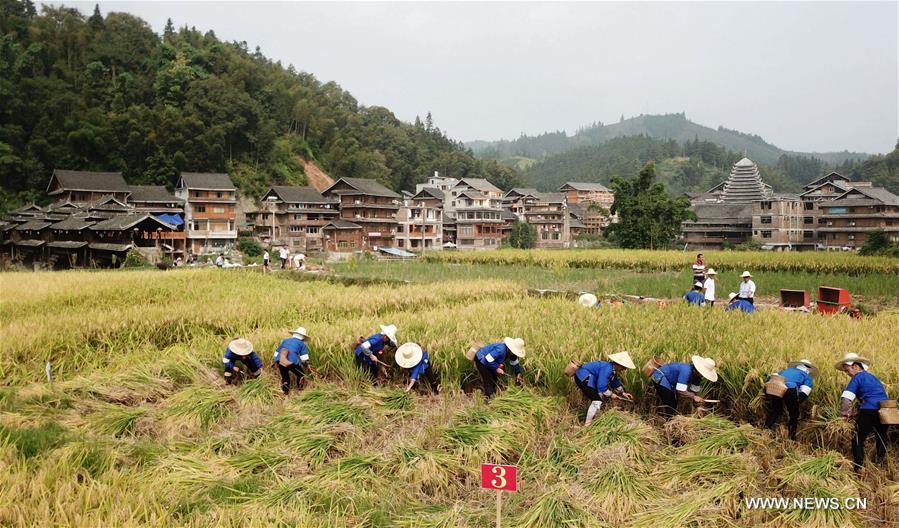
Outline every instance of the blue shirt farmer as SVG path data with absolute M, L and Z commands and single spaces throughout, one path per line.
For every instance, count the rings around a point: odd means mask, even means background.
M 852 401 L 858 398 L 860 410 L 877 410 L 881 401 L 889 399 L 882 382 L 874 375 L 866 371 L 862 371 L 855 375 L 851 380 L 841 397 Z
M 755 313 L 755 308 L 753 304 L 745 300 L 741 299 L 729 304 L 725 309 L 726 311 L 737 310 L 741 310 L 747 313 Z
M 609 395 L 611 389 L 620 389 L 622 385 L 615 371 L 612 363 L 607 361 L 594 361 L 582 365 L 574 372 L 577 379 L 586 383 L 586 385 L 601 394 Z
M 704 295 L 700 292 L 696 290 L 692 290 L 684 295 L 684 299 L 690 304 L 695 305 L 700 305 L 704 304 L 705 300 Z
M 798 395 L 801 399 L 807 399 L 813 387 L 813 379 L 807 370 L 796 367 L 791 367 L 777 373 L 784 378 L 787 388 L 792 389 L 797 389 Z
M 280 361 L 280 353 L 282 349 L 287 350 L 288 355 L 287 358 L 291 363 L 296 364 L 309 361 L 309 354 L 308 347 L 305 342 L 297 337 L 290 337 L 281 341 L 274 354 L 274 362 L 277 363 Z
M 224 367 L 226 372 L 232 371 L 235 366 L 235 362 L 240 361 L 249 367 L 252 367 L 253 372 L 257 371 L 263 367 L 262 361 L 256 353 L 255 351 L 245 356 L 238 355 L 231 351 L 230 348 L 226 348 L 223 358 Z
M 366 339 L 355 348 L 355 356 L 364 355 L 363 360 L 367 363 L 375 365 L 375 363 L 371 358 L 371 354 L 380 353 L 389 341 L 383 334 L 378 333 L 371 336 Z
M 421 359 L 419 363 L 409 369 L 410 380 L 417 380 L 421 374 L 423 374 L 429 366 L 429 356 L 427 351 L 423 350 Z
M 511 358 L 508 363 L 513 367 L 515 374 L 522 374 L 523 370 L 517 357 L 509 351 L 508 347 L 502 342 L 490 344 L 485 346 L 478 351 L 476 355 L 476 360 L 495 371 L 499 366 L 505 362 L 507 355 L 511 354 Z
M 689 390 L 693 392 L 697 392 L 701 389 L 698 384 L 699 378 L 693 378 L 693 368 L 692 364 L 676 362 L 672 362 L 664 365 L 657 369 L 653 372 L 652 379 L 662 387 L 671 390 L 684 392 Z

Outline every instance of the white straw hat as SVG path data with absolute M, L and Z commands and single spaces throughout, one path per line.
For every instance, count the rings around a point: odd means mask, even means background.
M 253 344 L 248 340 L 244 338 L 240 338 L 233 340 L 229 343 L 228 348 L 235 354 L 239 356 L 246 356 L 253 352 Z
M 395 353 L 395 360 L 400 367 L 406 369 L 414 367 L 421 362 L 423 355 L 423 349 L 418 344 L 411 342 L 407 342 L 400 346 Z
M 394 325 L 379 325 L 381 333 L 385 335 L 389 338 L 392 343 L 396 343 L 396 337 L 397 327 Z
M 706 271 L 706 275 L 715 275 L 717 274 L 714 268 L 709 268 L 707 272 Z
M 819 370 L 810 360 L 806 359 L 801 359 L 801 360 L 788 363 L 788 368 L 794 368 L 801 365 L 807 367 L 811 376 L 816 379 L 819 372 Z
M 738 294 L 734 292 L 731 292 L 728 297 L 729 302 L 730 301 L 734 299 L 734 298 L 738 296 Z
M 632 369 L 636 368 L 635 364 L 627 351 L 621 351 L 623 352 L 608 354 L 608 359 L 628 369 Z
M 741 278 L 745 278 L 753 276 L 747 271 L 744 271 L 741 276 Z
M 503 342 L 515 356 L 521 358 L 525 357 L 526 353 L 525 348 L 525 343 L 522 338 L 518 338 L 504 337 Z
M 694 283 L 694 287 L 697 287 L 702 288 L 703 286 L 704 285 L 700 282 L 698 281 Z
M 598 299 L 595 294 L 589 293 L 582 293 L 578 299 L 578 303 L 582 306 L 588 308 L 592 308 L 598 304 Z
M 718 374 L 716 368 L 716 363 L 713 359 L 696 355 L 691 356 L 692 363 L 697 370 L 703 377 L 712 382 L 716 382 L 718 379 Z
M 309 337 L 307 331 L 305 327 L 298 327 L 290 332 L 292 333 L 290 334 L 302 336 L 303 338 L 307 338 Z
M 850 365 L 854 363 L 861 363 L 866 371 L 870 364 L 870 360 L 855 353 L 846 353 L 842 359 L 834 364 L 835 368 L 838 370 L 842 370 L 844 365 Z

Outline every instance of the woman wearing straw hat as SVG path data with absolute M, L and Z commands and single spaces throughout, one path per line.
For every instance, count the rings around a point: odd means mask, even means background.
M 372 335 L 358 343 L 354 350 L 355 356 L 355 362 L 358 367 L 369 374 L 372 382 L 376 382 L 379 366 L 388 366 L 379 359 L 383 354 L 384 348 L 390 346 L 396 346 L 396 333 L 397 329 L 395 325 L 379 325 L 380 332 Z
M 636 368 L 628 352 L 625 351 L 608 355 L 608 361 L 595 361 L 582 364 L 573 374 L 574 381 L 585 397 L 591 402 L 588 408 L 585 421 L 585 426 L 589 426 L 600 409 L 604 398 L 632 400 L 632 395 L 624 391 L 623 386 L 617 375 L 626 369 Z
M 800 411 L 800 404 L 807 401 L 818 373 L 817 367 L 808 359 L 802 359 L 788 364 L 787 368 L 776 374 L 783 377 L 787 390 L 781 397 L 773 394 L 765 394 L 768 401 L 768 409 L 765 426 L 772 430 L 783 414 L 784 405 L 787 410 L 789 418 L 788 425 L 789 438 L 795 440 L 797 431 Z
M 836 369 L 845 372 L 851 379 L 841 396 L 841 414 L 844 420 L 849 420 L 853 415 L 853 402 L 858 399 L 858 409 L 856 415 L 856 429 L 851 443 L 855 472 L 860 472 L 864 462 L 865 454 L 864 445 L 868 436 L 873 433 L 876 447 L 874 461 L 877 465 L 883 462 L 886 452 L 886 441 L 887 425 L 881 423 L 879 414 L 880 402 L 889 399 L 882 382 L 874 375 L 867 371 L 871 361 L 854 353 L 849 353 L 834 365 Z
M 520 384 L 523 380 L 523 370 L 520 364 L 520 358 L 524 358 L 526 353 L 524 340 L 520 338 L 505 337 L 502 342 L 490 344 L 479 349 L 475 355 L 475 364 L 483 382 L 484 397 L 488 400 L 495 394 L 498 377 L 505 374 L 504 362 L 510 353 L 509 363 L 516 373 L 516 382 Z
M 407 370 L 409 377 L 409 382 L 404 391 L 409 392 L 417 382 L 419 378 L 424 378 L 430 386 L 432 392 L 436 394 L 439 393 L 439 381 L 430 363 L 429 353 L 419 345 L 411 342 L 407 342 L 398 348 L 395 353 L 395 360 L 400 367 Z
M 725 311 L 731 311 L 738 310 L 747 313 L 754 313 L 755 309 L 753 304 L 745 300 L 740 298 L 737 293 L 731 292 L 729 295 L 729 304 L 725 307 Z
M 263 365 L 261 360 L 254 350 L 253 345 L 249 340 L 242 338 L 231 340 L 223 356 L 225 382 L 230 385 L 233 381 L 233 377 L 234 373 L 240 372 L 240 368 L 235 363 L 241 362 L 247 369 L 247 375 L 252 378 L 257 377 L 261 372 Z
M 751 304 L 754 304 L 754 295 L 756 291 L 756 284 L 751 280 L 752 275 L 748 271 L 744 271 L 741 276 L 742 281 L 739 290 L 739 298 Z
M 677 397 L 686 398 L 698 404 L 706 401 L 697 394 L 701 389 L 700 385 L 702 378 L 714 383 L 718 378 L 715 361 L 710 358 L 693 355 L 690 363 L 673 362 L 661 366 L 653 372 L 652 377 L 658 395 L 662 404 L 659 408 L 659 414 L 667 419 L 677 413 Z
M 281 341 L 274 355 L 274 362 L 278 367 L 281 379 L 281 389 L 285 396 L 289 394 L 290 384 L 290 374 L 294 373 L 297 388 L 301 389 L 305 382 L 303 367 L 311 368 L 309 361 L 309 351 L 306 342 L 308 335 L 306 328 L 298 327 L 291 332 L 292 336 Z
M 586 292 L 579 295 L 578 302 L 580 305 L 586 308 L 599 308 L 599 301 L 596 295 Z
M 703 284 L 705 303 L 706 307 L 713 307 L 715 302 L 715 278 L 717 274 L 714 268 L 709 268 L 706 274 L 706 278 Z

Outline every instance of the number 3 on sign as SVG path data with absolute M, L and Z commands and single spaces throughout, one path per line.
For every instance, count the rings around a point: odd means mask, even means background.
M 481 487 L 486 489 L 517 492 L 517 466 L 505 465 L 481 464 L 481 471 L 482 480 Z

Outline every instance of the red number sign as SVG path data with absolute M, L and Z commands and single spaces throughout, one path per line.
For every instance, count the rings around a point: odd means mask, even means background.
M 505 465 L 481 464 L 481 485 L 482 489 L 500 490 L 513 492 L 517 491 L 517 466 Z

